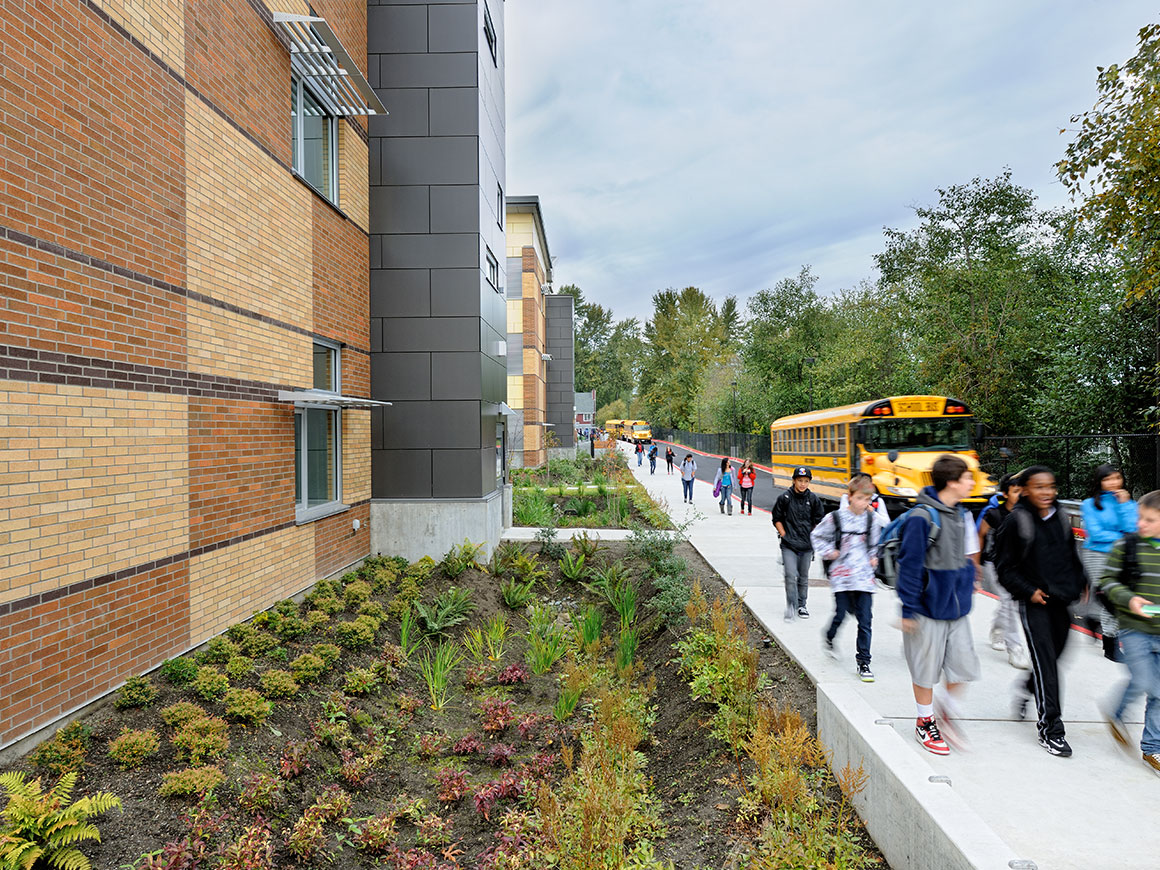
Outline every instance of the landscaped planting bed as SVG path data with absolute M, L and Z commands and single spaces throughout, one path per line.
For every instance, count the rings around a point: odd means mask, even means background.
M 624 455 L 618 451 L 596 460 L 581 457 L 575 460 L 553 459 L 545 467 L 513 470 L 513 525 L 526 527 L 613 528 L 627 529 L 638 526 L 656 529 L 672 529 L 666 505 L 655 501 L 643 486 L 638 484 L 627 465 Z
M 763 648 L 761 629 L 692 548 L 656 531 L 642 531 L 626 542 L 599 546 L 584 538 L 527 547 L 503 544 L 488 567 L 477 566 L 470 544 L 449 553 L 442 562 L 375 558 L 339 581 L 321 582 L 301 604 L 289 600 L 123 689 L 111 704 L 69 726 L 10 771 L 39 778 L 46 791 L 68 769 L 80 773 L 72 798 L 108 792 L 123 804 L 93 817 L 103 840 L 73 843 L 98 868 L 388 867 L 393 868 L 752 868 L 882 866 L 813 739 L 815 689 L 777 647 Z M 14 816 L 15 801 L 0 819 L 0 856 Z M 858 771 L 839 775 L 846 792 L 860 787 Z M 19 811 L 38 815 L 28 783 Z M 16 789 L 18 777 L 0 775 L 0 783 Z

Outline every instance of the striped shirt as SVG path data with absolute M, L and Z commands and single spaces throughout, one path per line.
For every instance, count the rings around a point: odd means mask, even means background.
M 1113 546 L 1101 579 L 1101 586 L 1117 607 L 1117 616 L 1122 629 L 1132 630 L 1154 635 L 1160 634 L 1160 618 L 1142 618 L 1128 611 L 1128 603 L 1133 596 L 1138 595 L 1153 603 L 1160 603 L 1160 539 L 1137 538 L 1136 552 L 1140 575 L 1135 584 L 1134 589 L 1124 584 L 1121 577 L 1124 553 L 1124 538 L 1119 539 Z

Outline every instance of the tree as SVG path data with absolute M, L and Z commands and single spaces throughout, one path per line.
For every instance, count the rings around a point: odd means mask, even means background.
M 579 392 L 599 391 L 603 378 L 601 367 L 601 359 L 611 335 L 613 320 L 612 311 L 598 304 L 586 302 L 578 285 L 570 284 L 561 288 L 558 293 L 574 296 L 574 347 L 575 389 Z
M 1074 198 L 1083 198 L 1080 214 L 1092 222 L 1102 240 L 1122 253 L 1129 292 L 1136 297 L 1155 293 L 1160 287 L 1160 24 L 1151 24 L 1138 31 L 1138 53 L 1123 64 L 1097 68 L 1097 100 L 1092 109 L 1070 119 L 1080 125 L 1074 140 L 1067 146 L 1065 158 L 1056 164 L 1057 174 Z
M 595 412 L 595 422 L 597 426 L 603 428 L 609 419 L 618 420 L 628 419 L 628 409 L 623 399 L 617 399 L 612 402 L 602 406 Z

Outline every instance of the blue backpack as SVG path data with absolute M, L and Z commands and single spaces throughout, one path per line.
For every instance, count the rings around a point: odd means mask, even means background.
M 901 543 L 900 537 L 902 528 L 907 519 L 915 512 L 921 510 L 929 515 L 931 522 L 928 535 L 927 550 L 936 541 L 941 530 L 941 521 L 938 511 L 927 505 L 913 507 L 897 517 L 887 525 L 880 536 L 877 551 L 878 564 L 875 570 L 875 577 L 881 585 L 891 589 L 896 588 L 898 573 L 898 553 Z

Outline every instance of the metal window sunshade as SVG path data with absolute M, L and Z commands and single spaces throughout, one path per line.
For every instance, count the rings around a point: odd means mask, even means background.
M 278 401 L 292 403 L 297 406 L 318 404 L 351 409 L 370 409 L 378 407 L 392 406 L 391 402 L 346 396 L 321 390 L 309 390 L 287 391 L 278 391 Z
M 288 38 L 290 43 L 292 68 L 295 74 L 310 82 L 317 95 L 336 116 L 387 114 L 387 110 L 345 50 L 337 36 L 323 18 L 303 15 L 275 12 L 272 19 Z

